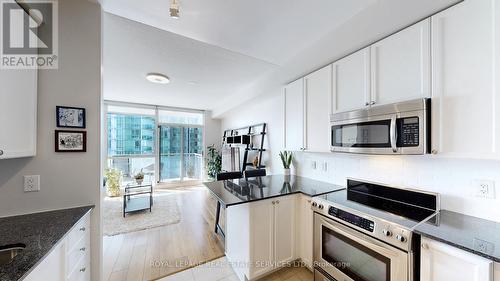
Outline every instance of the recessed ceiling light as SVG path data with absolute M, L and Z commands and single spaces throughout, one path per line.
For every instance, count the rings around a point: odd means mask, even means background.
M 146 79 L 151 82 L 156 83 L 162 84 L 166 84 L 170 82 L 170 78 L 165 75 L 158 73 L 150 73 L 146 75 Z

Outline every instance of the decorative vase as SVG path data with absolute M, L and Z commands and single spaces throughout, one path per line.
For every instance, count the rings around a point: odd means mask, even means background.
M 285 176 L 289 176 L 290 174 L 290 169 L 288 168 L 289 169 L 285 168 L 284 170 L 284 174 Z
M 136 183 L 139 185 L 141 185 L 143 183 L 143 179 L 136 179 Z

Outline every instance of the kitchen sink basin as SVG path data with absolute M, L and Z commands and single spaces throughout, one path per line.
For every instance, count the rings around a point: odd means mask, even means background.
M 12 244 L 1 246 L 0 247 L 0 266 L 3 265 L 10 263 L 14 258 L 16 256 L 23 251 L 26 247 L 27 246 L 21 243 L 16 243 L 18 244 Z

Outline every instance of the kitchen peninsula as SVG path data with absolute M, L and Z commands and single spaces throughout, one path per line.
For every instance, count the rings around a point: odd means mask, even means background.
M 310 207 L 312 197 L 318 196 L 344 189 L 344 187 L 297 176 L 270 175 L 269 176 L 210 182 L 204 184 L 216 198 L 222 206 L 226 208 L 225 251 L 227 257 L 240 280 L 254 280 L 295 260 L 299 259 L 310 267 L 312 263 L 312 233 L 313 213 Z

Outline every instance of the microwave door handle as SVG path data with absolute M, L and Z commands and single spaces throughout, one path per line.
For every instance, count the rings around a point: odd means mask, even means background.
M 397 153 L 397 136 L 396 125 L 397 117 L 398 116 L 394 115 L 391 117 L 390 132 L 390 140 L 392 151 L 395 153 Z

